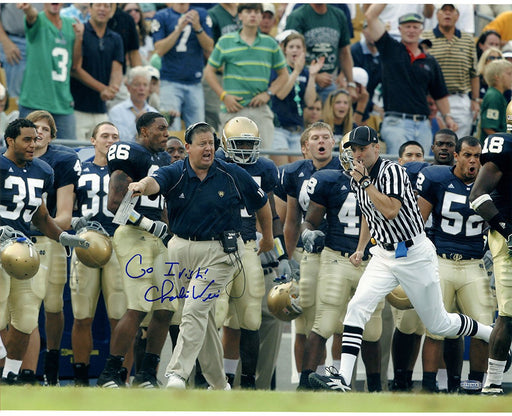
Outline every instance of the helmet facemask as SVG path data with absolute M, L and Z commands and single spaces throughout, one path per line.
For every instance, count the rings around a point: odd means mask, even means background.
M 339 154 L 339 158 L 341 165 L 344 169 L 343 173 L 349 177 L 350 178 L 351 177 L 350 172 L 354 169 L 354 165 L 353 161 L 354 159 L 352 150 L 350 147 L 345 149 Z
M 226 138 L 227 147 L 226 152 L 228 156 L 233 162 L 243 164 L 254 164 L 259 159 L 261 138 L 250 135 L 245 136 L 242 134 L 241 136 Z

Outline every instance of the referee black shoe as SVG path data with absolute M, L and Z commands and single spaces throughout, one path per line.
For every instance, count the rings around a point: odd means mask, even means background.
M 329 390 L 343 392 L 351 391 L 350 386 L 338 372 L 336 368 L 332 366 L 326 368 L 326 371 L 331 375 L 325 376 L 315 373 L 311 373 L 308 378 L 310 385 L 314 388 L 325 390 Z

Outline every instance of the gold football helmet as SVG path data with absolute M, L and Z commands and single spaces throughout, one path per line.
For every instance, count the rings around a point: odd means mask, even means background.
M 87 226 L 81 229 L 76 234 L 90 243 L 89 248 L 85 249 L 80 247 L 76 247 L 75 250 L 78 259 L 85 265 L 92 268 L 100 268 L 107 264 L 111 257 L 113 250 L 111 240 L 108 234 L 98 221 L 88 221 Z
M 21 280 L 31 279 L 38 271 L 40 263 L 39 255 L 32 241 L 25 237 L 16 236 L 3 242 L 0 248 L 1 254 L 1 264 L 3 269 L 12 277 Z
M 404 310 L 413 309 L 413 306 L 402 287 L 399 284 L 396 288 L 387 295 L 386 294 L 386 299 L 391 305 L 400 310 Z
M 222 147 L 228 158 L 230 158 L 233 162 L 243 164 L 254 164 L 259 159 L 261 138 L 259 136 L 259 130 L 255 122 L 248 118 L 240 116 L 230 119 L 224 126 L 222 134 Z
M 506 109 L 506 116 L 507 132 L 512 132 L 512 101 L 510 101 L 507 106 Z
M 341 165 L 344 169 L 344 173 L 348 176 L 351 177 L 349 173 L 351 171 L 354 169 L 353 157 L 353 153 L 351 148 L 349 147 L 344 150 L 343 145 L 349 141 L 350 131 L 343 136 L 343 137 L 340 143 L 340 149 L 339 158 Z
M 278 284 L 271 289 L 268 294 L 267 301 L 268 308 L 271 314 L 282 321 L 290 321 L 298 317 L 302 313 L 302 309 L 299 304 L 299 288 L 297 283 L 293 280 L 286 283 L 282 283 Z

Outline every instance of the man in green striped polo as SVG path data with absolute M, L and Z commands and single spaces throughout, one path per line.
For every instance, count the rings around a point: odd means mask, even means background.
M 250 118 L 259 126 L 263 149 L 271 149 L 274 134 L 273 113 L 268 104 L 272 95 L 281 89 L 288 79 L 288 74 L 284 56 L 276 41 L 270 36 L 262 34 L 258 30 L 262 17 L 262 5 L 258 3 L 248 3 L 238 5 L 238 15 L 243 27 L 237 32 L 232 32 L 220 37 L 209 59 L 204 71 L 205 79 L 221 99 L 220 125 L 224 125 L 228 120 L 234 117 L 243 116 Z M 223 86 L 218 81 L 215 75 L 215 71 L 224 65 Z M 275 69 L 279 76 L 269 85 L 271 69 Z
M 441 68 L 449 94 L 448 98 L 450 105 L 450 113 L 458 125 L 457 136 L 463 137 L 471 134 L 473 121 L 480 110 L 480 100 L 479 95 L 480 81 L 476 71 L 476 52 L 473 37 L 468 33 L 462 32 L 455 27 L 459 17 L 459 12 L 457 6 L 452 4 L 443 4 L 437 11 L 438 25 L 432 30 L 423 32 L 422 38 L 431 40 L 433 46 L 429 52 L 436 58 Z

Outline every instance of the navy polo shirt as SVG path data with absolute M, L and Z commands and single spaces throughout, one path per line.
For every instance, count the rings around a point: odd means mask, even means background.
M 225 231 L 232 230 L 240 232 L 242 227 L 241 210 L 245 206 L 249 212 L 258 210 L 264 206 L 267 201 L 267 196 L 254 180 L 249 173 L 234 163 L 229 163 L 215 159 L 203 182 L 198 178 L 191 166 L 188 157 L 184 160 L 178 161 L 168 166 L 162 167 L 151 175 L 160 186 L 160 193 L 166 197 L 170 232 L 186 238 L 193 237 L 200 239 L 206 239 L 218 236 Z
M 122 39 L 120 35 L 110 29 L 107 28 L 103 38 L 99 38 L 89 22 L 84 25 L 84 31 L 82 45 L 82 66 L 91 76 L 105 85 L 109 85 L 113 60 L 123 64 L 124 62 L 124 52 Z M 88 113 L 107 113 L 106 103 L 100 98 L 100 93 L 90 88 L 73 77 L 71 79 L 70 86 L 75 105 L 75 110 Z
M 412 62 L 408 50 L 404 44 L 394 39 L 386 32 L 376 43 L 382 62 L 382 82 L 384 107 L 385 111 L 392 111 L 404 113 L 429 115 L 430 111 L 426 99 L 428 92 L 436 100 L 447 96 L 448 92 L 441 69 L 436 59 L 429 54 L 418 57 Z

